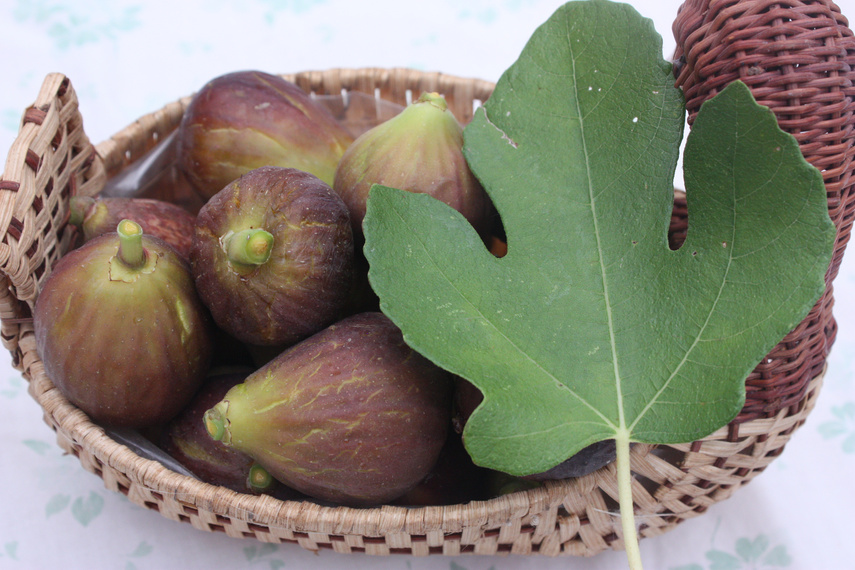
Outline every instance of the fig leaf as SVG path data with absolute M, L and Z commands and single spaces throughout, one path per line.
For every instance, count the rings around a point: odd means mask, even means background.
M 670 250 L 667 238 L 685 109 L 652 23 L 626 5 L 597 0 L 564 4 L 534 35 L 465 130 L 464 154 L 501 214 L 507 238 L 507 255 L 493 257 L 459 214 L 430 197 L 378 186 L 371 189 L 365 226 L 369 277 L 385 313 L 401 328 L 409 345 L 441 366 L 469 380 L 484 393 L 484 401 L 465 424 L 464 442 L 475 463 L 517 476 L 546 471 L 597 440 L 617 439 L 619 462 L 628 458 L 630 441 L 663 444 L 694 441 L 729 423 L 744 405 L 746 377 L 775 344 L 801 321 L 822 294 L 835 238 L 821 173 L 805 161 L 794 138 L 780 130 L 772 111 L 756 103 L 746 85 L 735 81 L 702 107 L 687 139 L 683 163 L 689 210 L 688 238 L 680 250 Z

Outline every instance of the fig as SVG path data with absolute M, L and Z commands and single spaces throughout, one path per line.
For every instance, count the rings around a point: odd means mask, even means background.
M 146 198 L 123 198 L 115 197 L 97 198 L 76 196 L 71 198 L 69 223 L 80 227 L 85 241 L 106 233 L 115 232 L 118 223 L 124 219 L 131 219 L 139 224 L 145 234 L 162 239 L 177 250 L 179 254 L 189 259 L 196 217 L 180 206 L 161 200 Z
M 226 393 L 225 397 L 205 414 L 205 424 L 212 437 L 253 457 L 279 481 L 314 498 L 346 506 L 366 506 L 385 503 L 403 495 L 423 480 L 434 466 L 445 443 L 450 424 L 451 386 L 449 375 L 406 345 L 399 329 L 380 312 L 369 312 L 350 316 L 290 348 Z
M 249 172 L 228 185 L 208 201 L 197 214 L 191 263 L 198 292 L 219 327 L 235 338 L 247 344 L 261 346 L 290 345 L 317 332 L 338 319 L 349 298 L 349 290 L 353 281 L 354 247 L 347 209 L 338 195 L 325 183 L 309 173 L 284 167 L 263 167 Z
M 452 431 L 433 469 L 417 486 L 392 502 L 396 505 L 407 506 L 431 506 L 460 504 L 475 500 L 485 500 L 491 498 L 488 492 L 488 484 L 492 475 L 492 471 L 474 464 L 463 446 L 460 436 Z
M 479 233 L 485 236 L 494 220 L 492 203 L 481 185 L 470 170 L 462 152 L 463 138 L 462 128 L 448 108 L 445 99 L 438 94 L 426 92 L 397 115 L 362 134 L 345 151 L 336 169 L 333 187 L 343 198 L 349 209 L 355 236 L 361 240 L 363 222 L 369 190 L 374 183 L 414 192 L 429 194 L 461 212 Z
M 177 132 L 178 142 L 178 165 L 191 185 L 206 200 L 242 174 L 259 167 L 267 165 L 289 167 L 312 173 L 331 185 L 338 161 L 354 139 L 326 108 L 312 99 L 296 85 L 278 76 L 258 71 L 249 70 L 230 73 L 216 77 L 205 85 L 193 97 L 183 116 Z
M 61 258 L 45 282 L 33 311 L 36 345 L 47 374 L 67 399 L 89 415 L 92 420 L 108 426 L 143 427 L 166 423 L 189 402 L 205 377 L 212 354 L 212 325 L 209 315 L 196 294 L 188 262 L 163 240 L 143 234 L 140 224 L 124 219 L 117 225 L 117 232 L 96 237 Z
M 228 369 L 221 372 L 211 372 L 200 389 L 188 405 L 166 425 L 161 435 L 160 447 L 201 480 L 216 485 L 220 485 L 239 492 L 258 493 L 270 491 L 273 486 L 272 477 L 251 458 L 233 448 L 224 446 L 210 438 L 202 422 L 204 413 L 223 398 L 232 387 L 243 382 L 252 370 Z
M 616 457 L 616 448 L 614 440 L 603 440 L 587 446 L 561 463 L 546 471 L 526 476 L 523 478 L 532 481 L 542 481 L 581 477 L 591 473 L 615 461 Z M 462 433 L 466 422 L 471 414 L 483 400 L 483 396 L 479 389 L 463 378 L 455 377 L 454 409 L 452 423 L 457 433 Z

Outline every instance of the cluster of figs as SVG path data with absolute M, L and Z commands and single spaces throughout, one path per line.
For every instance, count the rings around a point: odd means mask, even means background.
M 280 76 L 246 70 L 214 78 L 194 95 L 178 128 L 176 164 L 204 204 L 195 212 L 170 202 L 148 198 L 72 197 L 69 222 L 80 228 L 81 244 L 61 258 L 47 277 L 33 310 L 37 348 L 48 376 L 67 399 L 100 425 L 138 429 L 202 480 L 236 490 L 357 507 L 389 503 L 405 505 L 453 504 L 536 484 L 475 466 L 464 450 L 460 435 L 463 423 L 482 397 L 478 390 L 414 352 L 382 311 L 368 281 L 361 229 L 369 189 L 374 183 L 430 194 L 459 210 L 484 237 L 486 247 L 502 256 L 501 231 L 489 198 L 468 168 L 462 152 L 462 129 L 440 95 L 426 92 L 394 117 L 361 134 L 351 134 L 323 105 Z M 543 477 L 578 475 L 611 460 L 611 450 L 594 449 L 568 470 Z

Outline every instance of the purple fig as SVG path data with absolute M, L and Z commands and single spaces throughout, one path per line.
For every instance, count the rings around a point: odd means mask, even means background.
M 450 422 L 451 386 L 448 374 L 409 348 L 404 342 L 400 331 L 383 313 L 362 313 L 345 319 L 290 348 L 227 393 L 223 400 L 205 414 L 205 424 L 212 437 L 253 457 L 280 482 L 317 499 L 350 506 L 365 506 L 387 502 L 406 493 L 424 479 L 436 462 L 446 439 Z
M 160 443 L 161 448 L 203 481 L 229 488 L 238 492 L 252 493 L 271 492 L 274 486 L 272 479 L 267 472 L 258 466 L 252 458 L 230 447 L 225 446 L 211 439 L 202 422 L 204 413 L 221 400 L 232 387 L 243 382 L 252 369 L 231 371 L 225 370 L 221 373 L 212 372 L 189 404 L 163 430 Z
M 491 497 L 487 490 L 492 471 L 475 465 L 463 446 L 460 436 L 452 431 L 433 469 L 417 486 L 392 502 L 396 505 L 409 506 L 428 506 L 460 504 L 475 500 L 485 500 Z
M 71 214 L 68 222 L 81 227 L 85 241 L 106 233 L 115 232 L 117 224 L 124 219 L 131 219 L 140 225 L 144 233 L 164 240 L 188 260 L 192 242 L 193 231 L 195 224 L 195 216 L 179 206 L 165 201 L 145 198 L 120 198 L 116 197 L 98 198 L 75 196 L 70 199 Z
M 194 97 L 186 110 L 178 130 L 178 164 L 190 183 L 204 199 L 208 199 L 232 181 L 248 171 L 267 165 L 289 167 L 312 173 L 331 185 L 337 164 L 344 151 L 354 139 L 328 110 L 295 85 L 278 76 L 256 71 L 240 71 L 219 76 L 206 84 Z
M 264 346 L 292 344 L 319 331 L 337 319 L 348 300 L 353 277 L 354 250 L 348 213 L 342 201 L 328 185 L 313 175 L 298 170 L 279 167 L 263 167 L 249 172 L 227 186 L 207 202 L 198 212 L 191 261 L 198 292 L 219 326 L 233 337 L 248 344 Z
M 142 427 L 164 423 L 176 415 L 190 400 L 202 382 L 211 359 L 212 337 L 210 317 L 196 294 L 188 262 L 163 240 L 144 235 L 139 225 L 128 219 L 117 225 L 117 232 L 95 238 L 61 258 L 46 281 L 34 307 L 34 325 L 37 348 L 47 374 L 62 393 L 96 422 L 111 426 Z
M 359 238 L 362 234 L 362 227 L 369 190 L 374 183 L 414 192 L 429 194 L 461 212 L 479 233 L 485 236 L 492 222 L 492 204 L 483 188 L 470 170 L 462 152 L 463 131 L 442 97 L 435 93 L 423 93 L 420 98 L 397 115 L 363 134 L 346 150 L 337 167 L 333 187 L 343 198 L 349 209 L 355 235 Z

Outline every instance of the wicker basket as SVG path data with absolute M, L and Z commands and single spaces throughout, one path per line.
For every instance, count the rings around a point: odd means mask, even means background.
M 74 243 L 77 234 L 66 224 L 70 195 L 96 195 L 176 128 L 190 97 L 147 115 L 95 148 L 84 133 L 74 90 L 66 76 L 48 75 L 34 105 L 25 111 L 19 136 L 10 151 L 0 188 L 0 265 L 5 286 L 0 291 L 3 342 L 21 371 L 63 449 L 78 457 L 83 467 L 101 477 L 106 487 L 169 519 L 187 522 L 199 529 L 269 542 L 292 542 L 310 550 L 326 548 L 341 552 L 429 554 L 500 553 L 589 556 L 610 548 L 622 548 L 620 521 L 615 515 L 617 487 L 613 465 L 579 479 L 550 482 L 541 487 L 488 500 L 441 507 L 352 509 L 239 494 L 180 474 L 139 455 L 118 442 L 67 401 L 51 383 L 36 352 L 31 315 L 33 303 L 53 265 Z M 699 442 L 673 446 L 635 445 L 632 451 L 633 492 L 642 538 L 660 534 L 733 494 L 776 458 L 813 407 L 836 328 L 832 313 L 832 283 L 849 236 L 855 209 L 855 86 L 855 39 L 839 9 L 830 2 L 724 0 L 719 1 L 689 0 L 680 11 L 673 28 L 678 41 L 678 84 L 684 88 L 692 117 L 701 103 L 735 78 L 747 82 L 759 100 L 776 110 L 781 126 L 798 137 L 806 158 L 824 172 L 831 215 L 838 228 L 837 250 L 827 276 L 827 291 L 810 315 L 773 350 L 747 379 L 747 405 L 735 421 Z M 492 83 L 406 69 L 336 69 L 284 76 L 308 91 L 323 95 L 355 90 L 403 105 L 410 94 L 428 90 L 444 93 L 456 117 L 468 122 L 475 103 L 489 97 Z M 671 238 L 679 243 L 688 225 L 685 200 L 676 194 Z M 164 186 L 177 193 L 181 185 Z

